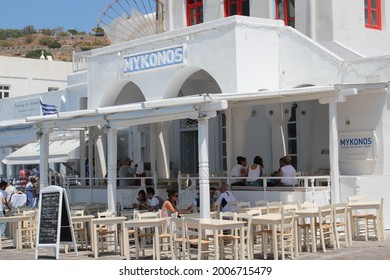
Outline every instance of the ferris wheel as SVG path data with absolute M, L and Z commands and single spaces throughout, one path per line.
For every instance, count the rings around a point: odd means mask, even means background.
M 99 27 L 103 28 L 108 37 L 113 44 L 124 42 L 160 33 L 164 31 L 163 22 L 163 5 L 160 0 L 114 0 L 103 10 L 98 23 Z

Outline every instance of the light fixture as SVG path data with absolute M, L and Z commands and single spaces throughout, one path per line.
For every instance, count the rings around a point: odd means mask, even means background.
M 257 112 L 255 111 L 257 110 L 252 110 L 251 115 L 251 117 L 255 117 Z
M 108 130 L 111 128 L 109 125 L 104 125 L 102 128 L 103 133 L 106 134 L 107 134 Z
M 345 123 L 346 125 L 350 125 L 350 120 L 346 120 Z
M 269 115 L 273 115 L 273 110 L 271 110 L 267 113 L 269 113 Z

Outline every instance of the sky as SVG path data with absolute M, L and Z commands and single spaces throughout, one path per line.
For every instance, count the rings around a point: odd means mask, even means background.
M 99 19 L 106 8 L 114 0 L 0 0 L 0 29 L 21 29 L 27 26 L 31 25 L 37 30 L 44 28 L 52 29 L 58 27 L 63 27 L 65 31 L 71 29 L 75 29 L 79 31 L 84 31 L 88 33 L 93 32 L 90 30 L 97 25 Z

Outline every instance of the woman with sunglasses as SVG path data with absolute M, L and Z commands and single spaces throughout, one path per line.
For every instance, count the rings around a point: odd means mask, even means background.
M 167 218 L 167 227 L 169 228 L 170 221 L 169 218 L 170 218 L 172 214 L 177 213 L 178 215 L 188 213 L 192 212 L 191 211 L 192 205 L 190 205 L 187 209 L 183 210 L 177 208 L 176 204 L 177 204 L 178 195 L 178 191 L 176 190 L 169 190 L 167 192 L 168 194 L 168 198 L 164 203 L 162 207 L 161 212 L 162 217 Z

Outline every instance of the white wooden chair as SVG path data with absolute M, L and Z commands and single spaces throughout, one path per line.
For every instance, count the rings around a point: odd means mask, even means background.
M 213 244 L 213 240 L 209 240 L 202 237 L 202 231 L 201 227 L 200 220 L 189 217 L 184 217 L 185 223 L 186 238 L 187 244 L 187 249 L 186 251 L 187 255 L 187 259 L 190 260 L 193 252 L 195 252 L 198 260 L 204 259 L 214 252 L 209 247 Z
M 240 238 L 239 233 L 238 235 L 238 230 L 232 230 L 234 231 L 228 230 L 230 231 L 223 231 L 219 232 L 218 239 L 219 237 L 219 250 L 221 258 L 221 259 L 225 259 L 225 253 L 228 252 L 231 254 L 233 259 L 238 259 L 238 241 Z M 230 220 L 234 221 L 237 220 L 237 213 L 235 212 L 221 212 L 220 215 L 220 219 L 223 220 Z
M 170 244 L 171 256 L 173 260 L 181 259 L 183 260 L 187 258 L 186 249 L 187 244 L 186 243 L 186 233 L 185 222 L 184 218 L 172 217 L 171 216 L 170 225 Z
M 109 226 L 103 225 L 97 225 L 97 227 L 98 250 L 99 250 L 103 253 L 111 247 L 113 247 L 116 254 L 118 253 L 118 245 L 117 230 L 116 225 L 111 228 Z M 110 211 L 107 211 L 103 212 L 98 212 L 97 214 L 98 218 L 100 218 L 111 217 L 115 215 Z
M 78 223 L 73 223 L 73 228 L 75 236 L 76 243 L 81 245 L 82 250 L 83 249 L 87 249 L 87 229 L 84 224 L 83 222 L 76 222 Z M 71 210 L 71 216 L 84 216 L 84 210 Z
M 335 240 L 335 235 L 333 217 L 333 211 L 331 205 L 326 205 L 318 207 L 318 224 L 316 225 L 316 229 L 318 233 L 320 242 L 323 252 L 326 252 L 326 245 L 328 244 L 332 246 L 334 247 L 332 248 L 337 248 Z
M 341 248 L 340 243 L 340 234 L 343 234 L 346 245 L 346 247 L 350 247 L 349 240 L 350 240 L 349 235 L 350 235 L 348 227 L 348 212 L 347 203 L 343 202 L 339 203 L 337 203 L 332 205 L 333 213 L 333 218 L 334 226 L 335 238 L 336 246 L 339 250 Z

